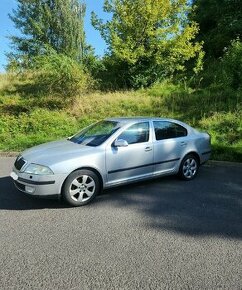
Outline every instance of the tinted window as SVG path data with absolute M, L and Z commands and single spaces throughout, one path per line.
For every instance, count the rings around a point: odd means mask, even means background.
M 175 123 L 164 121 L 153 121 L 154 125 L 156 140 L 160 140 L 172 138 L 182 137 L 187 135 L 187 130 L 183 127 L 182 126 Z
M 118 138 L 119 139 L 127 140 L 128 144 L 132 144 L 146 142 L 149 140 L 149 123 L 147 122 L 143 122 L 145 123 L 141 123 L 135 124 L 131 126 L 122 133 Z

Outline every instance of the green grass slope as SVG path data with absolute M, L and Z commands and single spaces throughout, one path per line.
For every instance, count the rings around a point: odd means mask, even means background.
M 16 79 L 12 76 L 0 75 L 0 151 L 20 151 L 37 144 L 69 136 L 94 121 L 113 116 L 146 116 L 169 117 L 181 120 L 201 130 L 210 133 L 212 137 L 213 154 L 212 158 L 218 160 L 225 160 L 242 162 L 242 125 L 241 92 L 215 88 L 203 89 L 192 89 L 183 84 L 176 85 L 168 81 L 156 85 L 149 89 L 134 91 L 102 92 L 94 91 L 72 98 L 72 102 L 67 103 L 68 96 L 63 97 L 51 96 L 41 96 L 40 92 L 29 92 L 19 89 L 27 85 L 25 81 Z

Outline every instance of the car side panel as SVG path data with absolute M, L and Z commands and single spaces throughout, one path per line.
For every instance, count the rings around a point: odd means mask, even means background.
M 153 162 L 153 146 L 152 142 L 144 142 L 130 145 L 126 147 L 120 147 L 116 148 L 112 146 L 108 146 L 106 150 L 106 164 L 108 180 L 109 187 L 112 183 L 120 183 L 129 182 L 135 179 L 150 176 L 152 176 L 154 167 Z
M 211 155 L 211 136 L 206 133 L 198 133 L 200 134 L 196 134 L 196 138 L 194 142 L 200 157 L 200 163 L 202 164 L 209 160 L 209 159 Z
M 157 141 L 154 142 L 154 160 L 155 164 L 154 173 L 156 175 L 175 172 L 178 170 L 180 161 L 182 157 L 186 151 L 189 144 L 187 137 L 182 137 L 180 138 L 175 138 Z

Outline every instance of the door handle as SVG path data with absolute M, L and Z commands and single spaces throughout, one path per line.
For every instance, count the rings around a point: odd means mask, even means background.
M 187 142 L 183 141 L 181 142 L 180 143 L 181 146 L 186 146 L 187 144 Z
M 153 149 L 150 147 L 146 147 L 145 150 L 147 152 L 151 151 Z

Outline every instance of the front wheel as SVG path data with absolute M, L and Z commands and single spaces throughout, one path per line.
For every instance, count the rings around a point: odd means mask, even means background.
M 64 184 L 62 192 L 62 195 L 64 199 L 69 205 L 74 206 L 82 206 L 87 204 L 92 201 L 99 192 L 100 190 L 100 182 L 98 177 L 93 171 L 87 170 L 79 170 L 72 172 L 67 178 Z
M 189 155 L 185 156 L 181 163 L 179 171 L 179 176 L 184 180 L 191 180 L 197 175 L 199 166 L 198 160 L 196 156 L 192 154 L 187 154 Z

